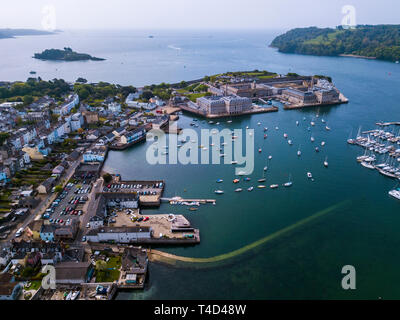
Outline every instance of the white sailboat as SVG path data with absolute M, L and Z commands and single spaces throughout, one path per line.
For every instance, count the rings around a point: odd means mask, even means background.
M 297 153 L 297 156 L 300 157 L 302 153 L 301 154 L 300 145 Z
M 328 158 L 327 156 L 324 162 L 324 166 L 327 168 L 329 166 L 328 162 Z

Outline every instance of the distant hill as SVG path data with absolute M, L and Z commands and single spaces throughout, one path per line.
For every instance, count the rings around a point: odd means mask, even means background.
M 105 59 L 94 57 L 88 54 L 75 52 L 70 48 L 65 47 L 63 50 L 55 49 L 48 49 L 44 51 L 41 53 L 36 53 L 34 54 L 34 58 L 44 60 L 48 60 L 69 61 L 81 61 L 88 60 L 97 61 L 101 61 L 105 60 Z
M 41 35 L 46 35 L 55 34 L 52 32 L 39 30 L 29 29 L 0 29 L 0 39 L 11 38 L 15 37 L 16 36 L 22 36 Z
M 390 61 L 400 61 L 400 25 L 360 25 L 353 29 L 343 29 L 341 26 L 336 28 L 320 28 L 314 27 L 293 29 L 284 34 L 277 37 L 272 41 L 271 46 L 279 49 L 280 52 L 324 56 L 351 55 Z

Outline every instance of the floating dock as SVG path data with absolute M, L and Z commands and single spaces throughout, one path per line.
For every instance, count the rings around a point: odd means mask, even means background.
M 197 202 L 201 204 L 207 204 L 209 203 L 214 205 L 216 204 L 216 200 L 214 199 L 184 199 L 180 197 L 174 197 L 172 198 L 161 198 L 161 201 L 164 202 L 189 202 L 187 203 L 193 202 Z

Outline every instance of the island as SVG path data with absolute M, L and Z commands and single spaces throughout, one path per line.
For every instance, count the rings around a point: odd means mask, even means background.
M 0 29 L 0 39 L 2 39 L 13 38 L 17 36 L 23 36 L 42 35 L 51 35 L 55 33 L 53 32 L 41 30 L 29 29 L 12 29 L 6 28 L 8 29 Z
M 70 48 L 66 47 L 62 50 L 56 49 L 48 49 L 44 51 L 41 53 L 35 53 L 33 58 L 43 60 L 69 61 L 85 61 L 89 60 L 96 61 L 104 61 L 105 59 L 94 57 L 88 54 L 80 53 L 74 51 Z
M 334 28 L 320 28 L 314 27 L 293 29 L 275 38 L 272 42 L 270 46 L 278 49 L 283 53 L 292 53 L 323 56 L 345 56 L 375 59 L 397 62 L 400 60 L 400 25 L 359 25 L 357 27 L 346 29 L 341 26 Z

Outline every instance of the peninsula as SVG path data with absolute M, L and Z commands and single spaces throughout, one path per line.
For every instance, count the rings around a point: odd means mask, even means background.
M 320 28 L 314 27 L 293 29 L 284 34 L 277 37 L 272 41 L 271 46 L 279 49 L 280 52 L 322 56 L 345 56 L 358 57 L 396 62 L 400 60 L 400 25 L 360 25 L 354 28 L 345 29 L 341 26 L 334 28 Z
M 105 59 L 94 57 L 88 54 L 74 52 L 71 48 L 66 47 L 62 50 L 56 49 L 48 49 L 44 51 L 41 53 L 35 53 L 33 58 L 43 60 L 69 61 L 84 61 L 88 60 L 97 61 L 104 61 Z
M 41 30 L 29 29 L 12 29 L 6 28 L 8 29 L 0 29 L 0 39 L 2 39 L 13 38 L 17 36 L 23 36 L 42 35 L 50 35 L 55 33 L 53 32 Z

